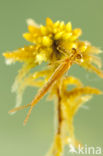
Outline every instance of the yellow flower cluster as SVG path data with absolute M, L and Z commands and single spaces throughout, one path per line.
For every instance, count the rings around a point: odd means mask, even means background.
M 66 76 L 65 74 L 71 67 L 74 63 L 79 65 L 89 70 L 94 72 L 103 79 L 103 73 L 101 69 L 101 60 L 97 55 L 101 52 L 99 48 L 94 47 L 88 42 L 79 40 L 79 36 L 80 36 L 82 32 L 80 28 L 73 29 L 71 24 L 69 21 L 66 25 L 62 20 L 62 22 L 58 21 L 53 23 L 53 22 L 50 18 L 46 18 L 46 25 L 36 25 L 33 21 L 29 23 L 28 28 L 28 33 L 23 34 L 23 37 L 28 41 L 32 43 L 32 44 L 23 48 L 19 48 L 19 49 L 12 52 L 7 52 L 3 54 L 6 58 L 7 64 L 10 64 L 17 61 L 24 62 L 23 66 L 19 72 L 13 85 L 12 89 L 17 95 L 17 99 L 16 108 L 10 111 L 10 113 L 26 108 L 31 107 L 24 122 L 25 125 L 31 113 L 32 109 L 39 100 L 49 91 L 49 99 L 57 99 L 56 111 L 57 109 L 57 130 L 54 138 L 54 142 L 52 146 L 50 151 L 48 152 L 48 156 L 50 155 L 57 156 L 61 156 L 63 152 L 64 146 L 67 144 L 71 144 L 76 147 L 78 146 L 79 142 L 75 139 L 73 123 L 73 119 L 75 114 L 82 104 L 90 99 L 92 94 L 101 94 L 101 91 L 95 88 L 89 86 L 85 86 L 76 78 L 72 76 Z M 27 86 L 39 87 L 40 89 L 31 103 L 27 105 L 21 106 L 20 105 L 22 101 L 22 95 Z M 29 74 L 30 70 L 36 66 L 42 64 L 42 62 L 47 62 L 47 69 L 39 71 Z M 74 85 L 76 88 L 69 90 L 67 89 L 69 85 Z
M 29 25 L 28 28 L 29 32 L 28 33 L 24 33 L 23 36 L 25 39 L 33 43 L 33 45 L 27 46 L 23 47 L 25 48 L 20 48 L 12 53 L 4 53 L 4 56 L 8 59 L 7 62 L 10 63 L 17 61 L 29 63 L 35 66 L 35 64 L 40 64 L 44 61 L 50 63 L 54 63 L 54 61 L 61 60 L 72 53 L 72 48 L 76 49 L 76 51 L 80 53 L 82 57 L 81 58 L 79 61 L 79 66 L 80 65 L 91 70 L 92 70 L 102 77 L 103 77 L 102 73 L 95 67 L 94 67 L 89 63 L 95 63 L 99 68 L 101 67 L 101 63 L 100 59 L 96 56 L 94 56 L 94 54 L 98 54 L 101 52 L 100 49 L 97 48 L 92 46 L 91 45 L 90 43 L 86 41 L 86 42 L 78 40 L 78 39 L 82 32 L 81 29 L 77 28 L 73 30 L 72 27 L 71 23 L 69 22 L 66 24 L 64 24 L 63 20 L 62 22 L 58 21 L 54 23 L 52 21 L 50 18 L 47 18 L 46 20 L 46 24 L 45 26 L 41 26 L 43 25 L 37 27 L 36 25 Z M 78 61 L 76 62 L 77 64 L 78 62 Z

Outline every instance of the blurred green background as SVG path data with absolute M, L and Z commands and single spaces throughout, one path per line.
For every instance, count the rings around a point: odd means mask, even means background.
M 26 19 L 32 18 L 38 22 L 36 23 L 45 24 L 45 17 L 50 17 L 54 21 L 58 20 L 71 21 L 73 25 L 73 28 L 78 27 L 82 28 L 83 32 L 81 39 L 90 41 L 94 45 L 103 49 L 103 0 L 39 0 L 0 0 L 0 54 L 1 52 L 0 59 L 0 156 L 23 156 L 34 155 L 41 156 L 45 155 L 52 142 L 53 138 L 54 130 L 54 106 L 53 102 L 46 102 L 46 96 L 39 102 L 33 110 L 30 118 L 28 124 L 24 127 L 22 123 L 27 113 L 25 110 L 18 112 L 15 115 L 11 116 L 8 113 L 9 110 L 14 107 L 15 103 L 15 94 L 11 94 L 11 87 L 17 73 L 17 70 L 22 66 L 18 63 L 11 66 L 6 66 L 2 53 L 9 50 L 13 50 L 17 48 L 22 47 L 28 43 L 22 38 L 22 33 L 27 31 Z M 87 103 L 88 109 L 80 109 L 78 113 L 76 114 L 74 122 L 75 128 L 75 133 L 78 140 L 83 144 L 87 144 L 87 146 L 99 146 L 103 148 L 103 96 L 94 96 L 92 100 Z M 74 66 L 70 71 L 71 74 L 77 76 L 83 81 L 85 85 L 90 85 L 98 88 L 103 90 L 103 81 L 94 74 L 86 72 L 84 69 Z M 25 93 L 23 99 L 23 104 L 29 103 L 32 99 L 36 92 L 35 88 L 28 88 Z M 70 155 L 67 148 L 65 155 Z M 103 55 L 100 56 L 103 58 Z

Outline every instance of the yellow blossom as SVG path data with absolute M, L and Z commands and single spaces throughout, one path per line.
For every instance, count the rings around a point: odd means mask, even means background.
M 22 48 L 20 48 L 12 52 L 3 53 L 6 59 L 7 65 L 17 61 L 24 63 L 17 76 L 12 88 L 12 91 L 16 92 L 17 98 L 16 107 L 10 111 L 10 113 L 30 107 L 29 111 L 25 120 L 24 125 L 27 122 L 33 108 L 46 93 L 49 92 L 48 100 L 53 99 L 57 101 L 56 107 L 57 115 L 57 129 L 56 133 L 54 137 L 54 142 L 50 150 L 47 155 L 60 156 L 62 155 L 65 144 L 71 144 L 75 147 L 78 147 L 79 142 L 75 139 L 73 123 L 74 116 L 83 103 L 87 102 L 92 96 L 92 94 L 103 94 L 99 89 L 93 88 L 89 86 L 84 86 L 80 81 L 80 80 L 72 76 L 66 76 L 65 74 L 72 66 L 72 64 L 76 64 L 82 67 L 94 72 L 103 79 L 103 72 L 101 69 L 102 64 L 100 59 L 97 55 L 102 51 L 100 49 L 93 46 L 87 41 L 82 41 L 78 38 L 81 36 L 82 32 L 80 28 L 73 29 L 70 21 L 66 24 L 62 21 L 58 21 L 54 22 L 49 18 L 46 19 L 46 24 L 40 26 L 30 19 L 28 21 L 28 32 L 24 33 L 23 36 L 26 40 L 30 42 L 31 44 Z M 40 89 L 35 96 L 32 102 L 28 105 L 20 106 L 22 101 L 22 97 L 24 90 L 29 86 L 38 87 Z M 46 69 L 34 72 L 33 74 L 30 70 L 36 66 L 40 65 L 44 62 L 46 62 Z M 67 87 L 74 84 L 75 88 L 70 90 L 70 92 Z

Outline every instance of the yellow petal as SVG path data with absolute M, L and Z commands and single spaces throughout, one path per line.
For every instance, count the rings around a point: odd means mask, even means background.
M 61 38 L 64 32 L 62 31 L 58 33 L 56 33 L 55 38 L 57 40 Z
M 33 38 L 31 34 L 29 33 L 24 33 L 23 36 L 26 40 L 31 41 L 33 41 Z
M 52 41 L 49 37 L 45 36 L 44 35 L 42 42 L 44 46 L 51 46 L 52 45 Z
M 71 30 L 72 32 L 72 26 L 71 22 L 68 22 L 66 25 L 66 30 L 70 32 Z
M 29 32 L 32 33 L 36 33 L 38 29 L 39 28 L 34 27 L 36 26 L 29 25 L 28 28 Z
M 51 19 L 50 18 L 46 18 L 46 25 L 49 26 L 53 26 L 53 23 Z

